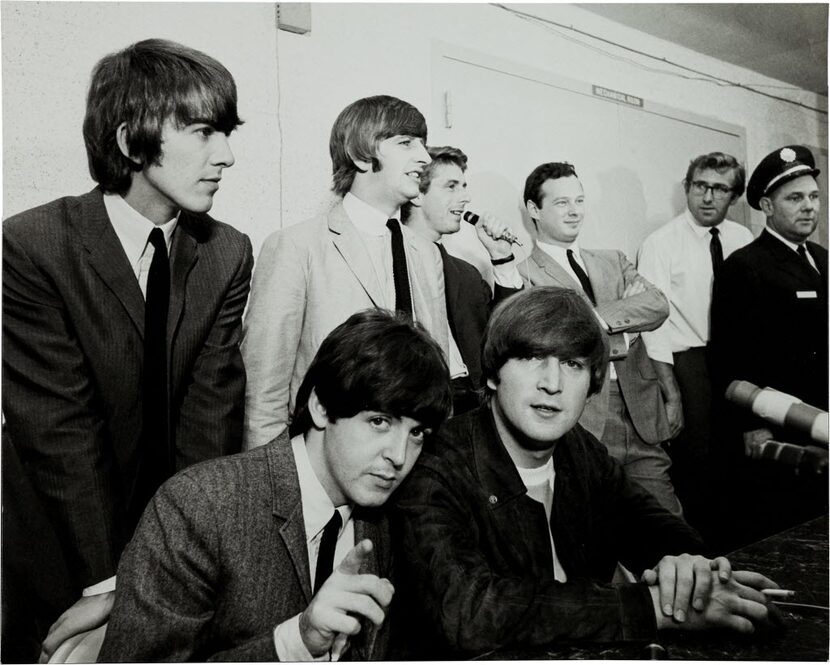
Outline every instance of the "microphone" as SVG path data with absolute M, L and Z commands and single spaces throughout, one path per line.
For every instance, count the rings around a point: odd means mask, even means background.
M 727 400 L 752 412 L 763 419 L 778 426 L 787 427 L 809 436 L 815 444 L 827 448 L 828 442 L 828 413 L 807 404 L 792 396 L 770 388 L 762 389 L 747 381 L 735 380 L 730 383 L 725 394 Z
M 523 246 L 516 235 L 509 231 L 504 231 L 500 237 L 493 239 L 498 240 L 505 240 L 512 244 L 515 244 L 519 246 Z M 474 226 L 480 221 L 480 216 L 470 211 L 465 211 L 462 216 L 464 220 Z

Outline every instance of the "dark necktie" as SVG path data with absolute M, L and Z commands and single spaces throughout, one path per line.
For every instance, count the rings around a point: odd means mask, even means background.
M 413 312 L 412 305 L 402 233 L 398 221 L 394 219 L 388 219 L 387 225 L 391 233 L 391 241 L 393 264 L 393 274 L 395 293 L 395 309 L 406 313 L 411 316 Z
M 147 457 L 147 476 L 149 485 L 145 489 L 152 494 L 161 482 L 174 473 L 174 462 L 168 439 L 167 348 L 167 323 L 170 289 L 170 268 L 164 235 L 161 229 L 155 228 L 150 233 L 149 242 L 155 247 L 146 285 L 144 346 L 143 415 L 144 440 L 147 448 L 144 453 Z
M 315 581 L 313 594 L 316 594 L 320 588 L 332 573 L 336 545 L 342 521 L 339 511 L 335 509 L 334 514 L 324 528 L 320 544 L 315 572 Z
M 713 274 L 714 279 L 717 279 L 724 260 L 722 245 L 719 236 L 719 229 L 715 228 L 711 228 L 709 232 L 711 234 L 710 247 L 710 253 L 712 262 Z
M 583 290 L 594 305 L 596 305 L 595 297 L 592 286 L 586 273 L 576 260 L 574 254 L 573 250 L 569 249 L 566 252 L 568 261 L 573 271 L 576 275 L 581 285 Z
M 805 244 L 801 244 L 797 246 L 797 252 L 806 265 L 814 272 L 817 272 L 817 270 L 810 262 L 808 253 Z

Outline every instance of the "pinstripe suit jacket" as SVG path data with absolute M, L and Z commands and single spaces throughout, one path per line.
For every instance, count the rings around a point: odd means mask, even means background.
M 655 444 L 669 439 L 668 421 L 656 373 L 639 336 L 633 341 L 625 356 L 624 334 L 656 329 L 667 317 L 669 312 L 668 302 L 661 291 L 642 278 L 623 253 L 617 250 L 592 250 L 580 249 L 580 254 L 596 298 L 595 310 L 608 325 L 611 356 L 630 417 L 640 437 L 648 443 Z M 582 289 L 557 262 L 536 245 L 527 263 L 518 267 L 524 280 L 531 285 L 552 285 L 576 290 L 583 294 Z M 587 401 L 580 424 L 598 439 L 602 439 L 608 410 L 609 390 L 609 379 L 608 374 L 600 393 Z M 637 281 L 646 287 L 642 293 L 623 299 L 624 290 Z
M 248 374 L 245 414 L 245 448 L 266 444 L 285 430 L 301 382 L 321 343 L 330 332 L 355 312 L 372 307 L 394 307 L 394 303 L 385 302 L 384 293 L 361 235 L 349 218 L 342 204 L 338 203 L 330 212 L 273 233 L 266 239 L 258 259 L 253 279 L 250 303 L 245 318 L 242 350 Z M 446 356 L 448 347 L 448 329 L 441 258 L 435 245 L 402 225 L 415 316 L 440 345 Z
M 63 544 L 73 584 L 79 589 L 114 575 L 121 551 L 132 530 L 126 515 L 140 513 L 142 506 L 133 506 L 133 490 L 141 458 L 144 301 L 138 282 L 106 213 L 100 189 L 81 196 L 59 199 L 6 220 L 3 225 L 3 407 L 10 438 Z M 171 288 L 168 321 L 169 418 L 178 467 L 240 450 L 245 375 L 238 347 L 242 314 L 249 287 L 253 253 L 247 236 L 206 216 L 182 212 L 171 248 Z
M 277 659 L 273 636 L 275 626 L 305 610 L 312 597 L 302 502 L 293 451 L 286 432 L 276 440 L 252 451 L 196 465 L 180 473 L 163 485 L 148 507 L 119 567 L 116 600 L 99 657 L 102 662 L 205 661 L 273 661 Z M 391 550 L 385 511 L 356 507 L 353 513 L 356 542 L 368 537 L 375 546 L 359 573 L 391 577 Z M 379 630 L 367 621 L 346 654 L 350 660 L 382 659 L 386 651 L 388 622 Z

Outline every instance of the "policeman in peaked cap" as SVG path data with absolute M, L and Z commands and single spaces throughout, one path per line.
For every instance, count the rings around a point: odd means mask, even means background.
M 761 211 L 760 199 L 770 194 L 776 189 L 790 180 L 806 175 L 815 177 L 821 172 L 815 168 L 815 160 L 810 150 L 804 146 L 796 145 L 791 145 L 776 150 L 769 154 L 761 161 L 752 174 L 747 189 L 747 200 L 750 206 Z

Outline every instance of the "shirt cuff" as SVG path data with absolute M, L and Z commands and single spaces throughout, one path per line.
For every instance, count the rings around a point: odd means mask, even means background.
M 82 597 L 86 597 L 98 595 L 114 591 L 116 588 L 116 576 L 111 576 L 111 577 L 100 582 L 85 588 L 82 592 Z
M 330 657 L 328 652 L 316 658 L 312 656 L 306 647 L 300 634 L 299 623 L 300 613 L 277 625 L 274 631 L 274 642 L 277 655 L 280 661 L 301 661 L 328 662 Z
M 517 267 L 516 261 L 514 260 L 507 263 L 493 266 L 493 274 L 495 283 L 503 287 L 517 289 L 521 289 L 523 285 L 522 279 Z

